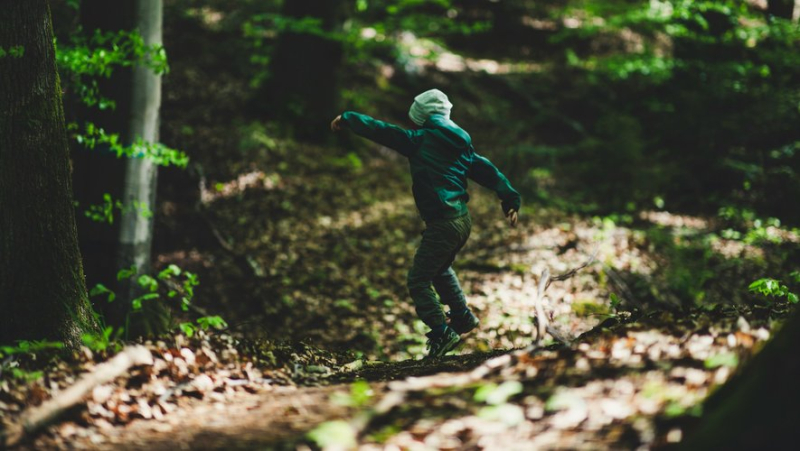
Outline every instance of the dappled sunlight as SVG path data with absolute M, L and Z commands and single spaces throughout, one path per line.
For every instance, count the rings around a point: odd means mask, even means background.
M 711 440 L 778 440 L 794 431 L 797 367 L 791 355 L 799 339 L 800 179 L 797 99 L 800 95 L 800 4 L 784 1 L 649 0 L 641 2 L 438 1 L 200 0 L 138 1 L 148 13 L 128 17 L 110 1 L 14 2 L 0 22 L 0 77 L 9 79 L 7 122 L 33 125 L 8 129 L 21 151 L 0 157 L 26 173 L 6 172 L 0 194 L 22 189 L 0 208 L 0 239 L 14 251 L 0 265 L 0 299 L 22 297 L 0 311 L 6 342 L 0 344 L 0 449 L 141 449 L 450 450 L 659 449 L 687 445 L 709 424 Z M 64 106 L 51 116 L 26 99 L 30 80 L 51 80 L 47 106 Z M 181 151 L 179 165 L 157 152 L 119 152 L 123 142 L 139 135 L 136 147 Z M 465 312 L 448 264 L 456 273 L 470 311 Z M 432 278 L 447 303 L 429 291 Z M 68 288 L 65 296 L 34 297 Z M 58 157 L 60 172 L 44 171 Z M 43 277 L 56 266 L 63 277 Z
M 203 24 L 212 29 L 219 25 L 220 21 L 224 19 L 225 15 L 223 12 L 207 6 L 196 8 L 188 8 L 185 13 L 190 16 L 199 18 Z
M 545 68 L 542 63 L 530 62 L 502 62 L 490 59 L 474 59 L 451 52 L 441 45 L 429 39 L 419 38 L 411 32 L 406 31 L 401 33 L 400 42 L 405 48 L 410 57 L 406 64 L 406 70 L 413 72 L 422 72 L 428 70 L 437 70 L 443 72 L 484 72 L 490 74 L 513 74 L 542 72 Z
M 242 174 L 235 179 L 224 183 L 220 182 L 209 188 L 205 179 L 201 180 L 200 185 L 200 198 L 202 203 L 207 205 L 217 200 L 243 194 L 246 190 L 255 188 L 267 190 L 275 189 L 279 184 L 281 180 L 281 176 L 277 173 L 267 174 L 261 171 L 255 171 Z
M 206 268 L 213 268 L 213 257 L 203 254 L 196 249 L 192 249 L 187 251 L 181 250 L 160 254 L 155 257 L 156 265 L 159 267 L 166 267 L 170 264 L 176 264 L 183 268 L 197 268 L 201 267 Z
M 655 224 L 667 227 L 678 227 L 699 230 L 705 230 L 709 228 L 709 222 L 707 219 L 691 216 L 671 213 L 667 211 L 643 211 L 638 214 L 640 218 Z
M 372 224 L 380 223 L 392 217 L 412 210 L 414 207 L 412 198 L 407 197 L 397 200 L 380 202 L 356 211 L 344 212 L 335 218 L 328 216 L 321 216 L 317 218 L 317 224 L 324 229 L 340 230 L 357 229 Z

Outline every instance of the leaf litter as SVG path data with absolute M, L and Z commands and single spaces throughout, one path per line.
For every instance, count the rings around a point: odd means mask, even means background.
M 398 335 L 378 336 L 385 345 L 383 354 L 356 354 L 313 347 L 314 340 L 281 344 L 264 339 L 250 340 L 224 333 L 200 333 L 191 339 L 179 334 L 144 343 L 154 357 L 153 365 L 138 367 L 113 383 L 95 387 L 84 405 L 21 449 L 47 447 L 88 449 L 186 446 L 219 448 L 264 446 L 291 449 L 304 447 L 379 449 L 549 449 L 648 448 L 680 440 L 700 412 L 699 403 L 769 338 L 772 320 L 735 307 L 687 312 L 643 307 L 626 298 L 630 308 L 616 310 L 608 304 L 610 290 L 623 292 L 611 282 L 603 285 L 601 273 L 607 266 L 621 272 L 634 266 L 647 273 L 655 265 L 643 242 L 636 246 L 632 231 L 617 226 L 610 234 L 590 222 L 531 225 L 504 235 L 498 231 L 503 223 L 487 221 L 492 234 L 480 230 L 472 239 L 482 244 L 466 248 L 460 273 L 472 304 L 483 322 L 478 333 L 468 336 L 457 354 L 432 361 L 418 361 L 390 341 Z M 84 349 L 67 359 L 19 357 L 18 366 L 44 371 L 34 382 L 5 377 L 0 384 L 0 411 L 4 422 L 14 421 L 24 409 L 56 395 L 109 356 Z M 541 347 L 531 347 L 533 306 L 528 305 L 540 267 L 565 270 L 586 259 L 583 250 L 600 240 L 600 262 L 574 278 L 552 284 L 544 301 L 545 311 L 572 343 L 547 342 Z M 497 258 L 495 272 L 472 266 L 503 246 L 510 250 Z M 368 380 L 369 391 L 353 402 L 357 380 Z M 381 411 L 374 407 L 395 394 L 404 401 Z M 478 205 L 476 216 L 490 218 L 489 207 Z M 602 306 L 589 312 L 575 307 L 583 302 Z M 401 310 L 389 309 L 392 321 L 401 321 Z M 378 311 L 359 312 L 368 317 Z

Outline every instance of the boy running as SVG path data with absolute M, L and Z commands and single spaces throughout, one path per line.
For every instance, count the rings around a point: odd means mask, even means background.
M 515 226 L 521 202 L 520 194 L 513 189 L 508 180 L 489 160 L 475 153 L 469 134 L 450 119 L 451 104 L 444 93 L 435 88 L 416 96 L 408 114 L 416 128 L 409 130 L 348 110 L 331 121 L 331 129 L 335 132 L 346 128 L 363 137 L 393 149 L 408 158 L 413 182 L 412 190 L 416 205 L 426 225 L 421 244 L 417 250 L 407 278 L 407 286 L 418 316 L 432 330 L 427 334 L 428 358 L 439 357 L 454 349 L 460 341 L 459 335 L 467 333 L 477 327 L 479 321 L 469 308 L 452 266 L 456 255 L 465 244 L 470 234 L 471 220 L 468 210 L 467 178 L 471 179 L 496 193 L 501 202 L 502 209 L 511 226 Z M 442 304 L 449 306 L 449 325 L 442 308 Z

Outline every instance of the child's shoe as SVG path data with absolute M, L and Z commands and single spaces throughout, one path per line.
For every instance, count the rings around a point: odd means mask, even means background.
M 457 334 L 461 335 L 471 331 L 477 327 L 479 323 L 478 319 L 468 307 L 463 313 L 454 313 L 452 310 L 447 312 L 447 317 L 450 317 L 449 327 L 453 329 Z
M 426 358 L 431 358 L 440 357 L 453 350 L 457 346 L 460 341 L 459 335 L 454 330 L 446 326 L 444 332 L 436 336 L 434 330 L 426 334 L 428 336 L 427 347 L 429 351 Z

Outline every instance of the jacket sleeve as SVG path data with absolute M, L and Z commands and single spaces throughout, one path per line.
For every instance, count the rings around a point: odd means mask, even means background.
M 375 119 L 366 115 L 351 111 L 347 111 L 342 114 L 342 120 L 351 130 L 358 135 L 397 151 L 407 157 L 414 153 L 421 144 L 421 137 L 419 133 L 413 130 L 405 130 L 395 125 Z
M 468 177 L 482 186 L 494 191 L 502 202 L 501 203 L 504 215 L 513 209 L 519 211 L 521 204 L 521 196 L 511 185 L 508 179 L 495 167 L 493 163 L 486 158 L 475 153 Z

